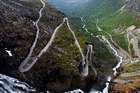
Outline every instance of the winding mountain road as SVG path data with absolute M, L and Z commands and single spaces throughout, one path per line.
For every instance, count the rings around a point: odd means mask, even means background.
M 31 60 L 32 60 L 32 54 L 34 50 L 34 49 L 36 46 L 39 36 L 40 29 L 38 25 L 39 22 L 42 16 L 42 12 L 45 7 L 45 2 L 42 0 L 39 1 L 42 3 L 42 7 L 39 11 L 39 18 L 34 22 L 34 26 L 35 25 L 37 30 L 35 39 L 31 47 L 28 55 L 27 56 L 22 62 L 19 67 L 19 71 L 22 72 L 24 72 L 24 68 L 25 68 L 27 67 L 23 67 L 28 64 L 29 67 L 31 65 L 27 63 Z

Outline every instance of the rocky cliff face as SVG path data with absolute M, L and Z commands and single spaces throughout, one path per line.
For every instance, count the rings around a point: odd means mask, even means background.
M 117 61 L 115 57 L 111 54 L 103 42 L 96 38 L 91 38 L 91 45 L 93 45 L 94 54 L 92 56 L 92 63 L 89 68 L 89 76 L 85 78 L 81 77 L 79 71 L 81 59 L 80 53 L 75 45 L 75 41 L 72 36 L 68 29 L 67 25 L 63 25 L 56 37 L 52 45 L 49 49 L 37 62 L 32 69 L 27 72 L 23 73 L 19 72 L 18 68 L 21 63 L 25 58 L 29 52 L 29 50 L 34 41 L 37 29 L 33 23 L 39 18 L 38 12 L 42 5 L 39 0 L 0 0 L 0 73 L 5 74 L 26 82 L 37 90 L 37 93 L 44 92 L 48 90 L 52 93 L 61 93 L 65 91 L 73 90 L 79 88 L 84 89 L 82 90 L 88 91 L 92 88 L 99 90 L 102 90 L 105 86 L 106 79 L 108 75 L 112 74 L 112 69 Z M 46 2 L 46 6 L 43 11 L 43 15 L 39 23 L 40 32 L 38 41 L 33 54 L 32 58 L 36 57 L 36 56 L 48 42 L 54 30 L 63 20 L 64 14 L 57 10 Z M 128 84 L 133 84 L 133 88 L 131 85 L 128 87 L 127 85 L 118 83 L 113 85 L 111 89 L 113 93 L 135 93 L 138 88 L 134 86 L 139 82 L 139 76 L 134 83 L 129 82 Z M 139 0 L 132 0 L 127 2 L 127 6 L 125 8 L 132 11 L 139 12 Z M 86 53 L 86 43 L 85 45 L 86 40 L 82 34 L 76 31 L 76 35 L 83 49 L 85 49 L 85 55 Z M 96 77 L 93 71 L 92 66 L 96 68 L 98 74 Z M 123 68 L 125 69 L 128 67 L 126 66 Z M 8 53 L 11 52 L 12 56 Z M 71 27 L 74 28 L 74 26 Z
M 88 84 L 92 84 L 91 83 L 95 78 L 95 77 L 92 71 L 90 76 L 86 78 L 82 78 L 80 75 L 78 68 L 79 65 L 81 60 L 79 51 L 78 50 L 75 45 L 74 40 L 66 25 L 63 26 L 60 30 L 60 31 L 56 37 L 56 38 L 49 50 L 42 56 L 31 70 L 25 73 L 23 73 L 19 72 L 18 68 L 21 63 L 25 58 L 29 52 L 29 50 L 34 41 L 37 29 L 33 23 L 37 20 L 39 16 L 38 12 L 41 7 L 41 3 L 37 0 L 0 0 L 0 64 L 1 68 L 0 69 L 0 73 L 5 74 L 9 76 L 14 77 L 18 79 L 26 82 L 37 90 L 37 93 L 42 92 L 44 92 L 48 90 L 53 93 L 60 93 L 77 88 L 79 88 L 86 89 Z M 48 42 L 55 28 L 62 22 L 64 15 L 64 14 L 60 12 L 47 3 L 46 2 L 46 6 L 43 11 L 43 15 L 39 23 L 40 32 L 38 41 L 33 53 L 33 58 L 35 57 Z M 84 46 L 85 42 L 85 38 L 79 38 L 81 45 Z M 82 37 L 83 36 L 79 34 L 81 33 L 77 33 L 78 37 Z M 11 55 L 9 53 L 10 51 Z
M 126 9 L 131 11 L 140 12 L 140 1 L 138 0 L 127 0 L 126 3 Z
M 34 70 L 31 72 L 23 74 L 18 71 L 18 67 L 22 60 L 26 57 L 33 42 L 36 34 L 36 29 L 34 25 L 33 26 L 33 21 L 37 20 L 38 16 L 38 11 L 41 6 L 40 2 L 29 2 L 17 0 L 0 0 L 0 64 L 1 68 L 0 69 L 0 73 L 1 73 L 18 78 L 18 79 L 29 82 L 32 85 L 38 89 L 41 89 L 38 87 L 46 86 L 44 85 L 43 85 L 46 78 L 48 77 L 44 74 L 47 74 L 47 72 L 43 72 L 42 69 L 46 69 L 45 67 L 41 69 L 42 68 L 38 67 L 36 68 L 37 70 Z M 40 24 L 39 22 L 39 26 L 41 30 L 40 32 L 38 45 L 35 49 L 35 50 L 34 54 L 38 53 L 41 49 L 43 47 L 44 47 L 53 31 L 62 21 L 64 15 L 60 12 L 55 9 L 51 6 L 47 4 L 43 12 L 43 19 L 42 17 Z M 9 56 L 7 51 L 5 50 L 11 51 L 12 56 Z M 58 51 L 59 50 L 56 46 L 56 50 Z M 42 70 L 41 71 L 38 71 L 40 69 Z M 36 71 L 37 71 L 39 72 L 37 73 Z M 42 89 L 46 90 L 43 88 L 42 88 Z M 41 76 L 42 74 L 42 78 Z
M 117 93 L 115 92 L 126 93 L 139 93 L 140 89 L 139 91 L 140 85 L 140 81 L 139 77 L 140 79 L 139 69 L 140 71 L 139 66 L 140 66 L 139 55 L 140 51 L 139 53 L 139 43 L 138 45 L 139 39 L 139 35 L 140 37 L 139 33 L 140 29 L 133 25 L 129 27 L 125 30 L 129 32 L 125 33 L 127 34 L 128 41 L 132 47 L 129 51 L 128 53 L 130 54 L 131 58 L 131 60 L 127 59 L 126 58 L 126 62 L 124 59 L 124 63 L 122 67 L 123 68 L 122 71 L 121 71 L 119 76 L 115 78 L 117 79 L 114 80 L 114 83 L 112 83 L 113 87 L 112 88 L 112 92 L 110 93 Z M 135 39 L 135 40 L 132 39 L 136 38 Z

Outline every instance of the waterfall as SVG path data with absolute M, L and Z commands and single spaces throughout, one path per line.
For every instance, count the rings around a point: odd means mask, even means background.
M 108 45 L 113 52 L 113 53 L 117 58 L 119 61 L 117 65 L 113 68 L 114 73 L 113 74 L 115 77 L 117 74 L 117 70 L 121 65 L 123 61 L 123 57 L 118 54 L 118 52 L 111 44 L 104 35 L 103 37 L 102 35 L 102 38 Z M 106 83 L 106 87 L 103 89 L 103 93 L 108 93 L 109 83 L 111 81 L 111 77 L 109 76 Z
M 4 75 L 0 74 L 0 92 L 3 93 L 22 93 L 35 92 L 36 90 L 29 86 L 27 83 L 23 82 L 20 81 L 14 78 Z
M 118 63 L 113 69 L 114 73 L 113 72 L 114 76 L 116 76 L 117 72 L 117 70 L 121 65 L 123 61 L 123 57 L 118 54 L 118 52 L 111 44 L 105 37 L 106 36 L 102 36 L 103 39 L 108 45 L 114 53 L 113 53 L 117 58 L 119 62 Z
M 106 44 L 107 42 L 107 44 L 111 50 L 112 50 L 114 55 L 117 57 L 118 61 L 118 63 L 113 69 L 114 73 L 113 71 L 113 75 L 116 76 L 117 72 L 117 70 L 121 65 L 123 61 L 123 57 L 119 55 L 117 50 L 113 47 L 106 37 L 102 35 L 93 36 L 93 33 L 89 32 L 87 29 L 85 24 L 83 24 L 83 27 L 81 27 L 85 29 L 85 33 L 86 32 L 91 35 L 91 36 L 96 37 L 100 39 L 99 37 L 103 37 L 101 38 Z M 91 89 L 90 93 L 108 93 L 109 83 L 110 83 L 112 79 L 111 76 L 108 76 L 106 84 L 106 86 L 103 90 L 102 92 L 92 89 Z M 99 31 L 103 31 L 98 25 L 98 19 L 96 25 L 96 26 L 98 30 Z M 109 35 L 110 38 L 111 36 L 111 41 L 113 41 L 114 42 L 112 38 L 111 34 L 110 34 L 106 32 L 104 32 L 108 35 Z M 81 18 L 81 22 L 84 23 L 84 19 L 83 18 L 82 16 Z
M 28 54 L 26 58 L 22 61 L 19 67 L 20 72 L 25 72 L 30 70 L 43 54 L 46 53 L 52 44 L 60 28 L 66 23 L 67 26 L 69 31 L 70 31 L 75 41 L 75 44 L 79 51 L 82 59 L 81 65 L 82 63 L 82 69 L 81 73 L 84 77 L 88 76 L 89 72 L 89 68 L 90 64 L 88 63 L 92 62 L 93 45 L 92 44 L 88 44 L 87 47 L 87 51 L 85 56 L 83 52 L 83 51 L 80 45 L 80 43 L 77 38 L 75 34 L 70 25 L 69 19 L 67 17 L 63 18 L 63 20 L 61 24 L 55 28 L 55 29 L 50 39 L 44 48 L 34 57 L 33 58 L 33 53 L 35 48 L 38 41 L 40 31 L 39 24 L 40 20 L 42 17 L 42 13 L 46 5 L 44 0 L 40 0 L 42 6 L 38 12 L 39 16 L 37 20 L 33 22 L 33 23 L 36 28 L 36 35 L 33 44 L 32 44 Z M 36 90 L 29 86 L 27 83 L 23 82 L 20 81 L 14 78 L 10 77 L 9 77 L 5 75 L 0 74 L 0 92 L 5 93 L 20 93 L 35 92 Z M 116 76 L 118 72 L 117 71 L 118 67 L 119 69 L 123 61 L 123 57 L 119 55 L 118 51 L 117 50 L 109 41 L 105 36 L 99 35 L 95 36 L 85 27 L 87 27 L 85 23 L 84 23 L 84 19 L 85 18 L 81 17 L 81 20 L 84 24 L 83 25 L 82 27 L 85 31 L 87 33 L 91 36 L 96 37 L 102 37 L 102 40 L 106 43 L 118 60 L 118 64 L 113 68 L 113 75 Z M 97 90 L 92 89 L 90 92 L 91 93 L 108 93 L 110 83 L 112 79 L 112 77 L 110 76 L 108 76 L 106 82 L 106 86 L 103 90 L 102 92 Z M 64 93 L 85 93 L 81 90 L 79 89 L 71 91 Z M 98 26 L 98 21 L 97 19 L 96 27 L 98 31 L 102 31 L 104 30 L 99 27 L 101 26 Z M 9 56 L 12 56 L 12 52 L 11 51 L 6 49 L 6 54 L 7 52 Z M 92 69 L 97 75 L 97 72 L 95 68 L 94 68 L 92 64 L 91 65 Z M 122 11 L 126 6 L 125 5 L 118 11 Z M 17 2 L 12 1 L 15 3 Z M 106 32 L 105 32 L 105 33 L 109 34 Z M 109 36 L 111 36 L 110 33 Z M 111 39 L 113 42 L 112 38 Z
M 75 90 L 66 92 L 64 93 L 83 93 L 85 92 L 79 89 Z
M 106 87 L 104 88 L 102 93 L 110 93 L 108 92 L 109 86 L 109 84 L 111 80 L 111 78 L 112 77 L 108 76 L 106 84 Z

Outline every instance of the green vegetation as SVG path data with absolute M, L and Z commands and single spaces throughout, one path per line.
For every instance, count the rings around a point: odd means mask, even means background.
M 108 50 L 105 46 L 104 48 L 101 49 L 100 47 L 97 51 L 96 49 L 96 56 L 95 54 L 96 58 L 97 58 L 101 60 L 107 61 L 107 62 L 112 64 L 116 62 L 115 58 L 116 59 L 112 54 L 113 53 L 109 52 L 109 48 Z
M 52 44 L 62 49 L 65 52 L 58 54 L 61 56 L 56 56 L 56 60 L 57 58 L 56 63 L 57 61 L 56 66 L 60 66 L 58 67 L 62 68 L 67 71 L 78 73 L 78 68 L 81 58 L 81 56 L 79 50 L 75 44 L 75 40 L 74 40 L 72 35 L 70 31 L 68 29 L 66 25 L 64 25 L 64 26 L 60 28 L 59 32 L 57 34 L 57 38 L 56 36 L 54 43 Z M 82 48 L 83 49 L 84 49 L 86 40 L 82 35 L 83 34 L 81 34 L 77 32 L 76 35 L 77 36 L 79 41 Z M 54 56 L 56 53 L 55 51 Z
M 116 43 L 117 42 L 118 45 L 127 51 L 128 51 L 128 47 L 127 49 L 128 43 L 126 39 L 125 40 L 125 35 L 123 34 L 119 34 L 121 33 L 118 29 L 118 32 L 113 32 L 114 29 L 120 28 L 121 31 L 125 31 L 126 28 L 132 25 L 135 25 L 136 27 L 140 27 L 140 23 L 135 17 L 133 14 L 126 12 L 122 13 L 120 13 L 110 17 L 110 18 L 107 19 L 102 21 L 101 23 L 101 27 L 107 32 L 111 34 L 112 34 L 113 39 Z
M 93 23 L 88 25 L 89 30 L 95 34 L 96 35 L 104 35 L 109 38 L 110 38 L 107 33 L 111 34 L 114 41 L 121 47 L 127 51 L 128 51 L 128 43 L 125 37 L 125 33 L 123 34 L 121 33 L 126 31 L 124 30 L 128 27 L 132 25 L 135 25 L 136 27 L 140 27 L 140 22 L 136 18 L 134 14 L 126 12 L 122 12 L 124 13 L 114 13 L 113 15 L 107 16 L 106 16 L 100 20 L 99 21 L 98 25 L 103 29 L 103 32 L 101 32 L 97 31 L 96 24 L 96 22 L 94 18 L 90 23 Z M 108 14 L 107 12 L 106 14 Z M 117 30 L 114 30 L 115 29 Z
M 128 72 L 129 73 L 139 71 L 140 70 L 139 66 L 140 68 L 140 63 L 136 63 L 138 64 L 132 64 L 125 66 L 124 71 L 124 72 Z
M 102 22 L 101 20 L 101 26 L 104 30 L 108 31 L 112 31 L 112 30 L 121 26 L 126 27 L 133 25 L 138 26 L 136 27 L 140 27 L 140 23 L 136 18 L 134 15 L 134 14 L 128 12 L 124 12 L 122 13 L 116 13 L 112 15 L 108 18 L 103 20 Z

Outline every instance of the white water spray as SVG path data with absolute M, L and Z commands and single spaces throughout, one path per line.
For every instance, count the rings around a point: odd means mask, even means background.
M 106 86 L 103 90 L 103 92 L 101 93 L 110 93 L 108 92 L 109 86 L 109 84 L 111 80 L 111 79 L 110 75 L 107 79 Z
M 14 78 L 4 75 L 0 74 L 0 84 L 1 88 L 0 86 L 0 92 L 3 93 L 22 93 L 35 92 L 36 90 L 31 87 L 26 83 L 20 81 Z
M 83 93 L 85 92 L 79 89 L 75 90 L 66 92 L 64 93 Z
M 114 52 L 113 53 L 117 58 L 119 62 L 118 63 L 113 69 L 114 73 L 113 74 L 115 77 L 117 73 L 117 70 L 121 65 L 123 61 L 123 57 L 121 56 L 119 56 L 118 52 L 111 44 L 105 36 L 101 35 L 93 36 L 93 33 L 90 32 L 90 35 L 94 37 L 96 37 L 100 39 L 99 37 L 103 37 L 102 38 L 104 41 L 105 42 L 108 44 L 109 48 L 112 48 L 110 49 Z M 93 89 L 89 92 L 91 93 L 108 93 L 109 83 L 110 81 L 111 83 L 111 78 L 112 80 L 111 76 L 108 76 L 106 84 L 106 86 L 103 90 L 103 92 L 100 92 Z M 96 25 L 96 26 L 98 30 L 99 31 L 103 31 L 98 25 L 98 19 Z M 104 32 L 108 35 L 109 35 L 110 38 L 112 42 L 114 42 L 112 38 L 111 34 L 110 34 L 106 32 Z M 84 19 L 82 17 L 81 21 L 83 22 Z M 85 27 L 85 23 L 84 26 L 82 27 Z M 87 31 L 86 30 L 86 32 L 87 32 Z
M 119 61 L 117 65 L 113 68 L 114 73 L 113 74 L 115 77 L 117 74 L 117 70 L 121 65 L 123 61 L 123 57 L 119 56 L 118 52 L 117 51 L 111 44 L 104 35 L 103 37 L 102 35 L 102 38 L 108 45 L 114 53 L 114 54 L 117 58 Z M 107 80 L 106 86 L 103 90 L 103 93 L 108 93 L 109 83 L 111 81 L 111 77 L 109 76 Z
M 116 76 L 117 72 L 117 70 L 121 65 L 123 61 L 123 57 L 119 55 L 117 51 L 111 44 L 105 37 L 106 36 L 102 36 L 103 39 L 109 46 L 114 53 L 114 54 L 117 58 L 118 60 L 118 64 L 113 68 L 114 74 L 113 72 L 114 76 Z

